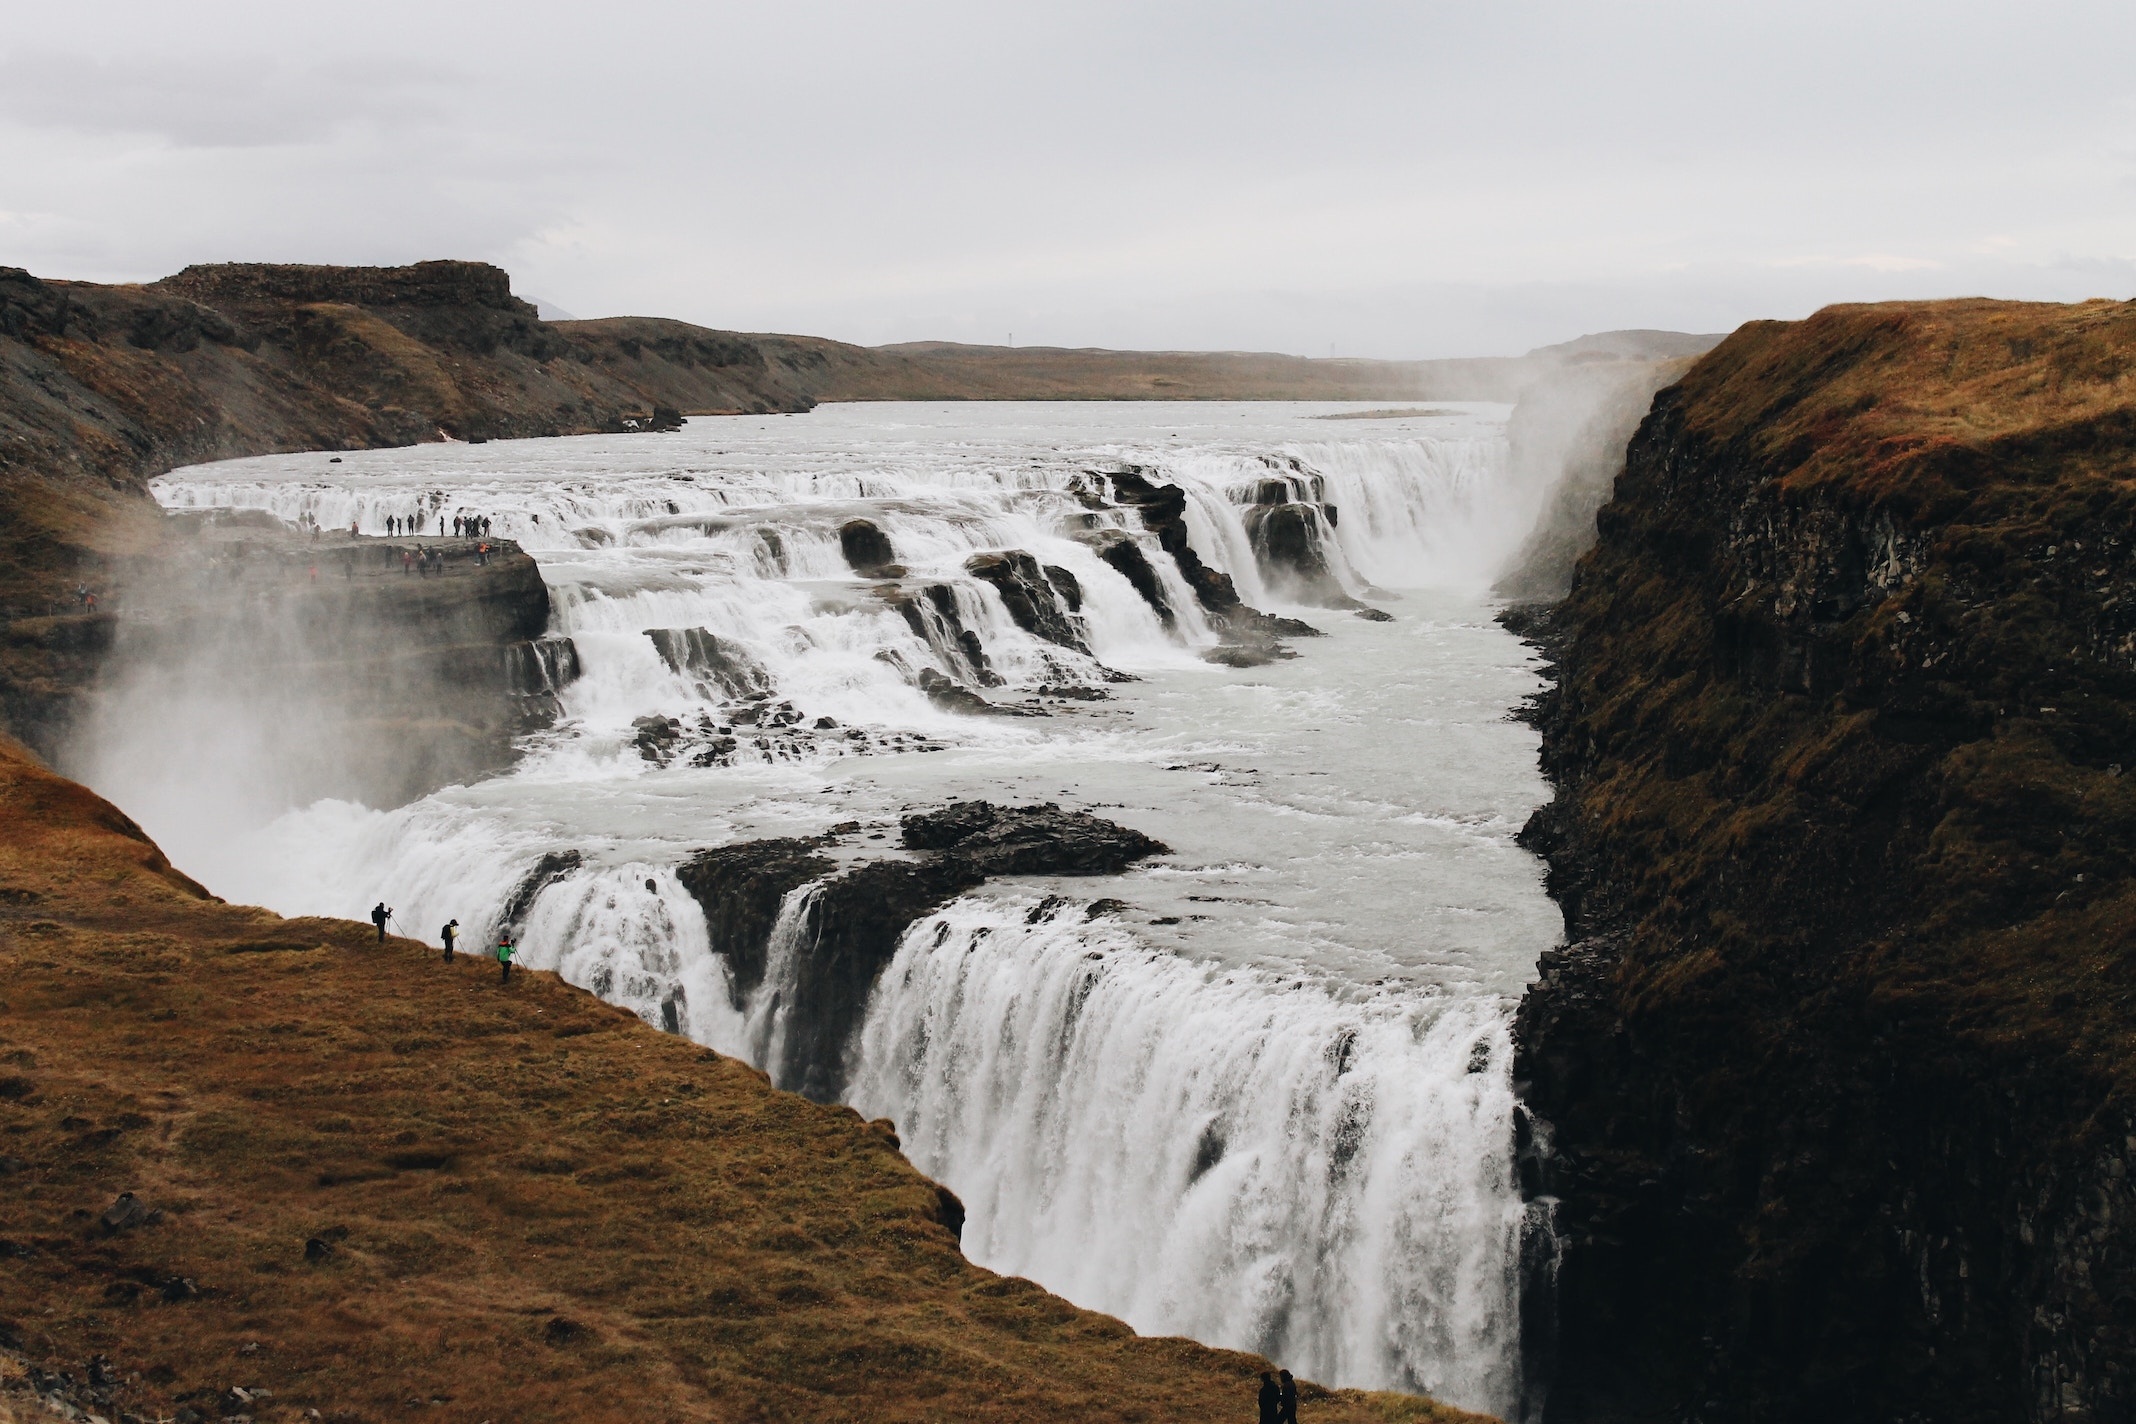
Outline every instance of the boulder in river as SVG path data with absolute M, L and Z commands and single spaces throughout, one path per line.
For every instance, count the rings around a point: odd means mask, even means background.
M 992 702 L 958 683 L 933 668 L 921 668 L 917 675 L 917 686 L 940 709 L 965 715 L 1004 716 L 1046 715 L 1040 710 L 1007 706 Z
M 906 571 L 897 563 L 894 548 L 886 534 L 871 521 L 860 517 L 844 522 L 839 531 L 842 554 L 850 566 L 864 578 L 901 578 Z
M 937 851 L 981 874 L 1100 875 L 1118 874 L 1137 859 L 1167 852 L 1169 847 L 1142 833 L 1081 811 L 1064 811 L 1055 803 L 1016 807 L 997 806 L 984 800 L 952 803 L 941 810 L 905 816 L 901 822 L 903 844 L 912 849 Z
M 1220 666 L 1242 669 L 1264 666 L 1276 661 L 1297 658 L 1297 653 L 1280 643 L 1270 640 L 1240 643 L 1229 643 L 1205 650 L 1201 655 L 1203 661 Z

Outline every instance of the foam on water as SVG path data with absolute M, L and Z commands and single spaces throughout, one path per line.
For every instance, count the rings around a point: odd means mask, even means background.
M 695 848 L 859 820 L 889 830 L 901 810 L 966 797 L 1079 805 L 1160 836 L 1175 854 L 1118 878 L 995 884 L 914 925 L 876 989 L 849 1057 L 849 1098 L 866 1113 L 893 1116 L 913 1160 L 967 1202 L 966 1253 L 1151 1330 L 1258 1350 L 1326 1382 L 1425 1390 L 1467 1407 L 1517 1408 L 1520 1202 L 1510 1174 L 1509 1008 L 1559 921 L 1514 833 L 1543 795 L 1532 734 L 1506 712 L 1537 685 L 1531 655 L 1493 623 L 1482 591 L 1532 523 L 1542 492 L 1508 484 L 1500 408 L 1329 434 L 1328 406 L 831 406 L 807 416 L 694 420 L 684 432 L 242 460 L 176 472 L 156 488 L 175 507 L 252 507 L 378 533 L 387 517 L 480 512 L 536 555 L 584 671 L 514 773 L 385 811 L 326 801 L 248 825 L 150 824 L 177 862 L 224 894 L 295 912 L 361 915 L 385 898 L 409 934 L 458 918 L 473 945 L 500 930 L 517 891 L 522 958 L 721 1051 L 776 1063 L 811 920 L 812 889 L 789 895 L 759 989 L 744 997 L 675 869 Z M 704 768 L 649 763 L 631 743 L 635 718 L 719 713 L 720 694 L 668 666 L 644 630 L 702 628 L 749 654 L 802 715 L 877 733 L 876 755 L 856 756 L 828 737 L 803 754 Z M 883 528 L 914 583 L 943 583 L 1012 697 L 1121 668 L 1142 679 L 1043 719 L 964 718 L 940 711 L 907 678 L 943 656 L 845 566 L 837 529 L 857 516 Z M 1091 471 L 1121 464 L 1183 487 L 1193 546 L 1251 602 L 1325 627 L 1298 660 L 1240 674 L 1198 661 L 1214 636 L 1177 571 L 1129 511 L 1092 511 L 1079 495 Z M 1396 623 L 1276 606 L 1249 540 L 1242 502 L 1271 473 L 1318 477 L 1339 512 L 1329 560 L 1351 593 L 1380 598 Z M 964 560 L 1006 548 L 1070 570 L 1082 587 L 1089 655 L 1026 634 Z M 1082 539 L 1093 518 L 1142 541 L 1182 618 L 1172 631 Z M 1085 918 L 1100 897 L 1129 908 Z M 98 787 L 128 804 L 123 777 Z

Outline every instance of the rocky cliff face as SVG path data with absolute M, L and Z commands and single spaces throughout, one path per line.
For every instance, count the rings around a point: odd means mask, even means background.
M 1557 1200 L 1556 1330 L 1534 1342 L 1555 1367 L 1552 1419 L 2127 1419 L 2136 1416 L 2136 1238 L 2128 1231 L 2136 1023 L 2136 431 L 2136 303 L 2045 306 L 1966 302 L 1831 309 L 1803 323 L 1746 326 L 1654 401 L 1566 602 L 1528 626 L 1558 660 L 1559 684 L 1537 709 L 1557 798 L 1529 827 L 1569 927 L 1518 1017 L 1518 1072 L 1532 1117 L 1522 1152 L 1528 1190 Z
M 0 269 L 0 724 L 53 757 L 83 721 L 115 645 L 144 651 L 151 622 L 172 657 L 185 630 L 165 595 L 199 568 L 295 586 L 321 554 L 307 542 L 253 530 L 247 554 L 225 539 L 208 559 L 195 527 L 163 517 L 145 491 L 146 479 L 183 463 L 278 451 L 658 428 L 692 412 L 805 410 L 811 398 L 780 378 L 750 339 L 669 322 L 546 323 L 511 293 L 506 273 L 481 263 L 432 262 L 394 269 L 238 264 L 196 266 L 146 287 L 42 281 L 18 269 Z M 385 571 L 395 552 L 340 549 L 323 551 L 329 592 L 298 606 L 328 620 L 302 641 L 308 686 L 352 690 L 329 704 L 400 724 L 419 742 L 391 767 L 340 767 L 327 779 L 396 797 L 494 764 L 520 714 L 557 670 L 525 650 L 548 606 L 532 563 L 515 554 L 480 567 L 454 556 L 432 599 Z M 368 631 L 388 629 L 439 667 L 419 678 L 415 654 L 377 654 Z M 210 590 L 187 585 L 179 604 L 204 610 Z M 100 597 L 93 615 L 73 598 L 83 584 Z
M 256 512 L 172 515 L 167 550 L 132 562 L 114 600 L 122 613 L 89 615 L 108 642 L 80 696 L 48 704 L 18 725 L 56 764 L 105 784 L 135 788 L 165 784 L 176 797 L 187 757 L 246 766 L 249 796 L 264 813 L 335 796 L 379 807 L 400 804 L 446 784 L 471 781 L 510 766 L 519 735 L 550 725 L 559 709 L 557 693 L 577 675 L 576 651 L 567 639 L 545 637 L 551 602 L 538 568 L 516 545 L 498 540 L 484 557 L 470 540 L 420 541 L 300 533 Z

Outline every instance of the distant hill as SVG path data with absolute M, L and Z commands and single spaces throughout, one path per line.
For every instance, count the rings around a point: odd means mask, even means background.
M 809 338 L 768 335 L 752 336 L 773 367 L 783 367 L 816 401 L 907 399 L 920 400 L 1482 400 L 1511 402 L 1542 377 L 1575 365 L 1668 359 L 1703 353 L 1721 336 L 1624 330 L 1589 336 L 1519 356 L 1406 361 L 1303 357 L 1251 352 L 1120 351 L 1093 348 L 1007 347 L 918 342 L 867 348 Z

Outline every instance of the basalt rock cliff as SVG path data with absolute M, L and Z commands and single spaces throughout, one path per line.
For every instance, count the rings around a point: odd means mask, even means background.
M 2136 1416 L 2136 1122 L 2136 359 L 2136 304 L 2029 305 L 1961 302 L 1832 308 L 1802 323 L 1745 326 L 1653 401 L 1565 602 L 1526 625 L 1557 661 L 1557 684 L 1536 709 L 1557 798 L 1528 826 L 1569 928 L 1519 1012 L 1517 1073 L 1531 1118 L 1521 1152 L 1528 1191 L 1557 1200 L 1556 1327 L 1532 1342 L 1554 1375 L 1551 1420 L 2126 1420 Z

